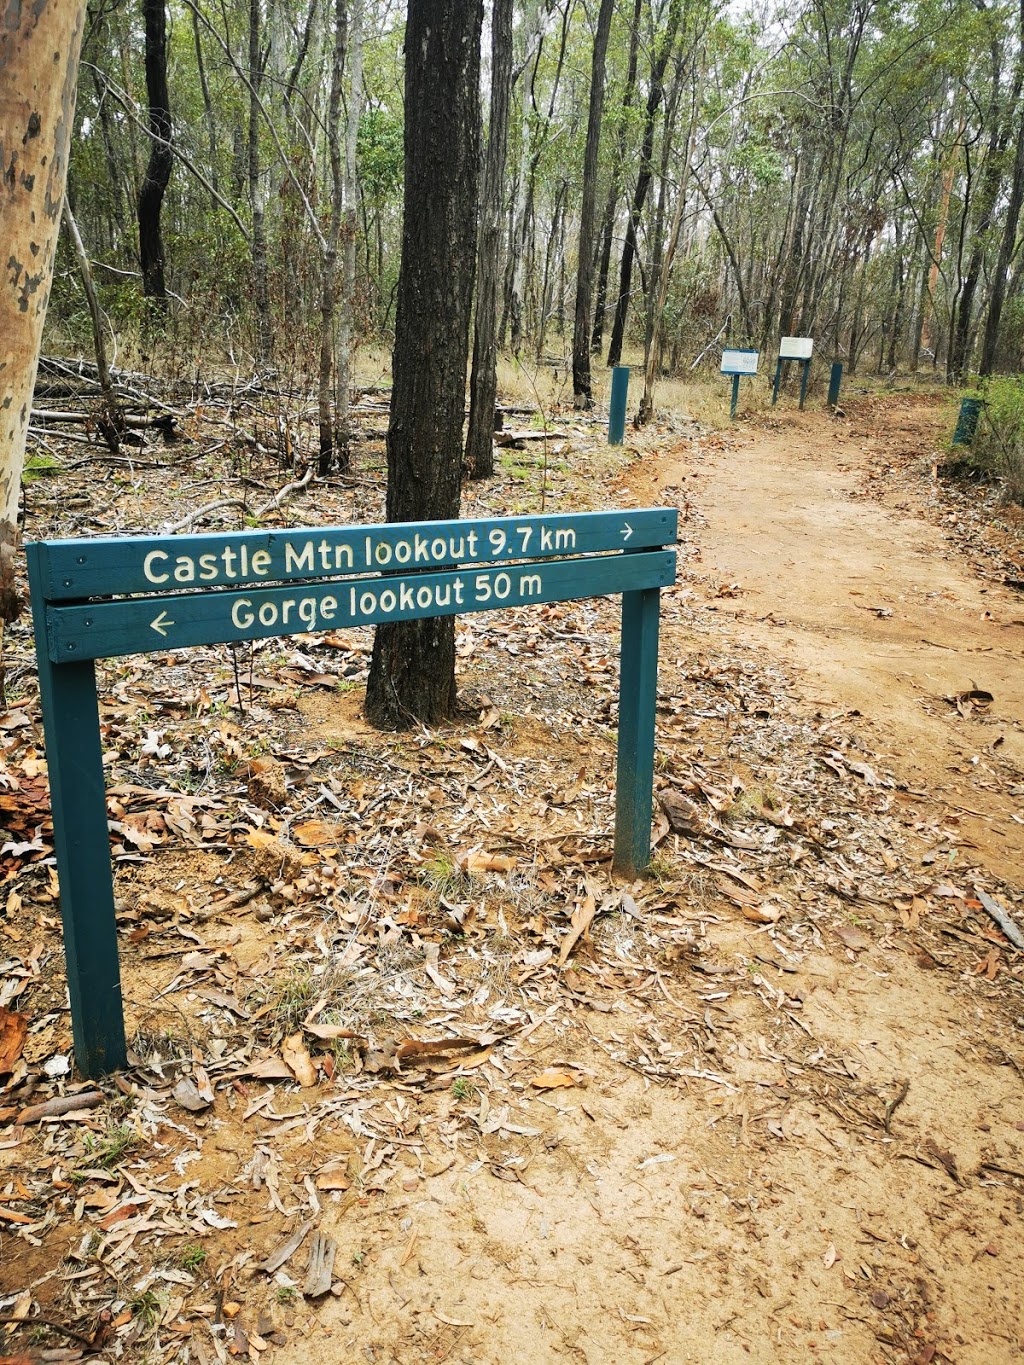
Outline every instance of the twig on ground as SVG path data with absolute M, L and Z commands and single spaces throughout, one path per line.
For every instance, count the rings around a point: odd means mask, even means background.
M 991 897 L 983 890 L 979 886 L 975 885 L 974 889 L 978 899 L 988 914 L 996 923 L 1010 942 L 1017 948 L 1024 951 L 1024 935 L 1009 914 Z

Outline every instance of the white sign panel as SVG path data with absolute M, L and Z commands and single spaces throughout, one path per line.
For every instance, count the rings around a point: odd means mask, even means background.
M 779 358 L 784 359 L 810 360 L 813 352 L 813 339 L 797 337 L 782 337 L 780 343 Z
M 755 375 L 757 371 L 759 354 L 756 350 L 748 349 L 727 349 L 723 351 L 720 373 L 731 375 Z

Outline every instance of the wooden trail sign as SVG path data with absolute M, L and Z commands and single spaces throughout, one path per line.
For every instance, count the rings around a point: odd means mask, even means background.
M 627 876 L 649 863 L 660 590 L 675 578 L 676 509 L 630 511 L 186 536 L 46 540 L 26 545 L 50 787 L 76 1063 L 83 1076 L 94 1077 L 126 1065 L 126 1052 L 94 660 L 99 658 L 495 609 L 615 593 L 622 595 L 621 664 L 613 866 Z

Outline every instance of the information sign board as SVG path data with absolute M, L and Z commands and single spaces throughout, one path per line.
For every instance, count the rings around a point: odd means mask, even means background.
M 721 374 L 748 376 L 756 375 L 758 367 L 759 353 L 754 349 L 725 349 L 723 353 L 720 371 Z
M 99 658 L 575 599 L 613 593 L 622 595 L 621 661 L 613 866 L 629 876 L 649 863 L 660 589 L 674 581 L 677 510 L 659 508 L 630 511 L 183 536 L 104 538 L 37 542 L 26 546 L 49 775 L 76 1064 L 90 1078 L 125 1065 L 126 1054 L 94 660 Z
M 781 359 L 810 360 L 813 353 L 813 338 L 783 336 L 780 341 L 779 355 Z

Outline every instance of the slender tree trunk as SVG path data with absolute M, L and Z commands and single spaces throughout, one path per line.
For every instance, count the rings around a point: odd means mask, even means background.
M 219 190 L 218 175 L 218 158 L 216 124 L 203 53 L 198 16 L 194 8 L 190 12 L 197 67 L 202 95 L 210 161 L 209 178 L 214 190 Z M 216 198 L 213 203 L 216 209 Z
M 21 608 L 15 574 L 20 486 L 43 326 L 52 278 L 73 126 L 78 67 L 86 5 L 40 0 L 35 5 L 8 5 L 0 31 L 0 227 L 4 264 L 0 277 L 0 643 L 4 624 L 15 619 Z
M 599 354 L 602 348 L 613 235 L 621 188 L 620 179 L 625 158 L 629 116 L 635 95 L 640 20 L 643 0 L 634 0 L 633 12 L 630 33 L 626 80 L 618 122 L 615 157 L 602 223 L 602 234 L 597 278 L 591 348 L 593 354 Z
M 266 362 L 272 353 L 272 334 L 270 316 L 268 268 L 263 187 L 261 183 L 259 137 L 261 115 L 260 98 L 263 70 L 263 57 L 261 51 L 261 27 L 260 0 L 249 0 L 248 57 L 249 99 L 247 153 L 246 165 L 251 216 L 251 250 L 256 336 L 256 355 L 259 362 Z
M 657 114 L 662 102 L 664 73 L 675 41 L 682 15 L 681 0 L 672 0 L 665 30 L 660 36 L 652 63 L 651 80 L 646 109 L 638 178 L 631 205 L 620 265 L 618 294 L 608 358 L 609 367 L 619 364 L 621 357 L 631 290 L 633 265 L 636 254 L 639 224 L 653 175 L 652 161 Z
M 149 157 L 137 204 L 143 292 L 157 312 L 165 311 L 167 304 L 161 219 L 162 204 L 173 164 L 170 142 L 172 134 L 167 76 L 166 13 L 164 0 L 142 0 L 145 26 L 145 66 L 149 128 L 151 140 Z
M 550 225 L 545 246 L 545 258 L 536 317 L 536 328 L 535 351 L 536 360 L 539 364 L 543 358 L 548 318 L 552 310 L 552 291 L 561 222 L 564 214 L 567 185 L 563 179 L 557 186 Z
M 1017 235 L 1024 195 L 1024 111 L 1022 109 L 1018 125 L 1009 196 L 997 260 L 992 278 L 979 372 L 983 377 L 991 374 L 995 366 L 1001 320 L 1009 273 L 1017 242 Z
M 513 63 L 513 0 L 494 0 L 492 15 L 490 117 L 482 190 L 470 405 L 465 457 L 472 478 L 491 478 L 494 469 L 493 438 L 497 384 L 497 288 L 502 275 L 501 236 L 504 179 L 507 151 Z
M 123 417 L 115 395 L 106 352 L 103 318 L 95 288 L 90 262 L 70 206 L 65 197 L 63 208 L 63 219 L 79 267 L 91 322 L 98 378 L 102 397 L 102 406 L 98 426 L 110 450 L 116 454 L 119 448 L 119 440 L 125 429 Z
M 335 0 L 333 46 L 326 130 L 330 168 L 330 213 L 324 248 L 321 253 L 320 350 L 318 382 L 319 474 L 324 477 L 331 471 L 334 455 L 333 384 L 335 285 L 343 190 L 342 152 L 339 130 L 348 23 L 347 0 Z
M 685 147 L 678 175 L 677 198 L 668 242 L 658 266 L 657 278 L 652 271 L 649 289 L 655 297 L 654 306 L 649 311 L 649 322 L 645 360 L 644 391 L 638 414 L 641 425 L 650 420 L 654 414 L 653 394 L 660 359 L 662 329 L 672 269 L 677 251 L 687 192 L 703 81 L 703 72 L 699 70 L 694 74 L 691 112 Z
M 346 134 L 344 192 L 344 208 L 341 227 L 343 272 L 342 303 L 338 328 L 336 401 L 339 467 L 347 471 L 351 465 L 351 418 L 352 336 L 355 304 L 357 235 L 359 200 L 357 169 L 357 140 L 363 105 L 363 56 L 364 0 L 351 0 L 350 73 Z
M 605 66 L 614 0 L 601 0 L 593 46 L 587 135 L 584 158 L 573 341 L 573 381 L 574 403 L 577 408 L 588 409 L 593 406 L 590 361 L 593 258 L 599 145 L 604 102 Z
M 387 442 L 388 475 L 387 518 L 393 522 L 446 519 L 459 516 L 462 439 L 471 300 L 476 251 L 480 136 L 479 74 L 483 0 L 409 0 L 405 38 L 405 192 L 391 408 Z M 455 624 L 453 616 L 379 625 L 376 630 L 366 696 L 367 718 L 381 728 L 404 727 L 417 721 L 432 725 L 451 716 L 455 705 Z

